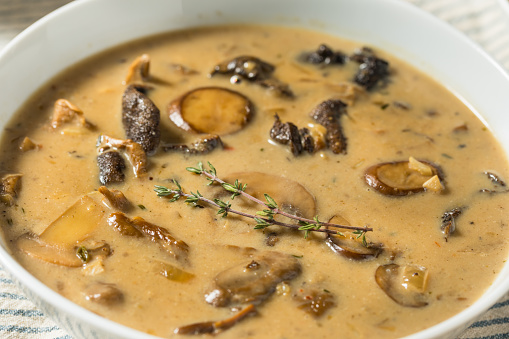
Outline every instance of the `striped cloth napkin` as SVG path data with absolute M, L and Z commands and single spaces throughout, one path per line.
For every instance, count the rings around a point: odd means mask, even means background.
M 401 0 L 409 2 L 431 13 L 462 31 L 481 46 L 501 64 L 509 72 L 509 0 Z M 7 339 L 73 339 L 70 335 L 56 325 L 53 321 L 48 318 L 29 300 L 23 294 L 12 281 L 8 273 L 0 266 L 0 338 Z M 496 304 L 480 319 L 471 325 L 458 339 L 498 339 L 509 338 L 509 294 Z

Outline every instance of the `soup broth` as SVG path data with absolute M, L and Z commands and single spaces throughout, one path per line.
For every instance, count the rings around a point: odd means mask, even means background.
M 382 50 L 361 49 L 363 45 L 313 31 L 269 26 L 225 26 L 193 29 L 157 36 L 123 45 L 86 60 L 55 77 L 24 105 L 4 131 L 0 158 L 3 175 L 20 174 L 3 180 L 3 230 L 16 259 L 41 281 L 65 297 L 95 313 L 141 331 L 163 337 L 177 337 L 187 332 L 217 333 L 222 338 L 388 338 L 405 336 L 439 323 L 471 305 L 493 281 L 507 258 L 507 189 L 503 179 L 509 177 L 505 154 L 488 129 L 459 99 L 424 74 Z M 205 170 L 230 183 L 247 183 L 246 192 L 266 202 L 265 192 L 285 211 L 309 219 L 361 228 L 356 231 L 321 225 L 295 230 L 303 225 L 282 216 L 273 217 L 291 227 L 270 225 L 220 209 L 204 201 L 186 202 L 173 194 L 157 196 L 165 190 L 159 186 L 229 203 L 232 209 L 268 219 L 255 211 L 272 210 L 226 191 L 200 173 L 200 162 Z M 151 145 L 125 141 L 138 136 L 141 125 L 126 127 L 127 111 L 147 108 L 151 102 L 161 113 Z M 115 165 L 98 167 L 98 156 L 118 157 Z M 115 189 L 123 193 L 128 203 L 116 207 L 121 198 L 106 199 Z M 148 158 L 139 164 L 139 144 Z M 202 137 L 216 140 L 192 147 Z M 325 122 L 320 114 L 331 111 Z M 60 108 L 65 117 L 54 115 Z M 136 164 L 147 169 L 132 170 Z

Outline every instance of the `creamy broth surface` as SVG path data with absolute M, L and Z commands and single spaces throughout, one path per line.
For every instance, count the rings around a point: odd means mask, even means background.
M 16 259 L 42 282 L 72 301 L 100 315 L 142 331 L 162 337 L 180 337 L 173 330 L 186 325 L 229 318 L 248 304 L 217 308 L 204 300 L 217 274 L 251 259 L 250 253 L 279 252 L 290 256 L 300 264 L 300 274 L 279 283 L 271 295 L 255 306 L 257 312 L 217 335 L 221 338 L 392 338 L 404 336 L 437 324 L 473 304 L 496 277 L 508 256 L 507 207 L 509 203 L 506 188 L 490 179 L 486 172 L 495 174 L 500 180 L 508 179 L 509 168 L 503 151 L 486 126 L 457 98 L 427 76 L 376 48 L 375 55 L 389 62 L 388 80 L 367 91 L 351 82 L 360 65 L 350 60 L 343 65 L 318 65 L 302 62 L 302 55 L 324 44 L 349 55 L 363 45 L 312 31 L 266 26 L 228 26 L 183 31 L 137 41 L 108 51 L 87 60 L 59 74 L 30 99 L 5 129 L 1 147 L 2 174 L 23 174 L 14 205 L 2 209 L 3 229 Z M 94 259 L 79 267 L 69 267 L 40 260 L 20 250 L 17 239 L 28 232 L 38 235 L 83 196 L 100 188 L 96 143 L 100 134 L 126 139 L 122 123 L 122 96 L 130 63 L 142 54 L 150 55 L 150 76 L 144 83 L 152 88 L 145 93 L 161 111 L 161 146 L 148 159 L 148 173 L 136 178 L 127 160 L 124 183 L 106 185 L 123 192 L 134 207 L 125 214 L 131 218 L 137 216 L 166 230 L 189 246 L 188 260 L 176 260 L 150 239 L 122 235 L 105 220 L 114 210 L 100 204 L 104 215 L 83 242 L 100 241 L 109 245 L 112 253 L 101 261 L 102 269 L 93 271 Z M 199 192 L 207 197 L 217 197 L 221 188 L 208 186 L 205 178 L 185 170 L 201 162 L 214 164 L 219 177 L 235 180 L 241 172 L 261 172 L 297 182 L 310 193 L 320 220 L 326 221 L 337 215 L 354 226 L 374 228 L 365 234 L 367 241 L 383 245 L 383 252 L 376 258 L 355 261 L 333 252 L 326 244 L 324 233 L 312 232 L 304 239 L 304 233 L 273 226 L 257 231 L 252 220 L 231 215 L 223 219 L 214 207 L 202 203 L 202 208 L 156 196 L 154 185 L 176 188 L 172 181 L 177 179 L 185 192 Z M 221 136 L 224 146 L 205 154 L 188 154 L 177 151 L 163 151 L 162 145 L 191 143 L 198 135 L 180 129 L 168 118 L 169 103 L 191 90 L 212 85 L 240 92 L 252 102 L 253 113 L 249 122 L 238 132 Z M 335 154 L 327 148 L 294 156 L 287 145 L 275 143 L 269 135 L 276 112 L 282 121 L 303 127 L 311 123 L 310 113 L 319 103 L 332 98 L 345 101 L 347 113 L 340 120 L 347 143 L 347 154 Z M 440 167 L 444 191 L 427 191 L 401 196 L 386 196 L 367 185 L 363 175 L 368 167 L 384 162 L 407 161 L 412 156 Z M 404 306 L 391 299 L 378 285 L 374 274 L 381 265 L 424 267 L 428 275 L 422 296 L 428 305 L 420 307 Z M 268 89 L 248 81 L 232 83 L 229 76 L 209 76 L 215 65 L 242 55 L 255 56 L 275 66 L 274 77 L 289 85 L 295 97 L 287 98 L 271 94 Z M 54 102 L 64 98 L 81 109 L 94 128 L 86 129 L 72 124 L 51 128 Z M 309 287 L 329 297 L 332 304 L 318 317 L 303 310 L 295 295 Z M 114 302 L 97 302 L 87 297 L 86 291 L 96 283 L 113 285 L 124 297 Z M 459 207 L 463 211 L 455 220 L 456 229 L 446 240 L 441 228 L 443 213 Z M 195 276 L 185 281 L 171 280 L 160 273 L 162 261 Z M 301 197 L 273 178 L 264 187 L 288 192 L 271 196 L 278 202 L 279 196 Z M 23 153 L 19 146 L 26 136 L 41 146 Z M 246 210 L 239 196 L 232 203 L 234 208 Z M 266 240 L 271 233 L 278 240 L 269 247 Z M 248 185 L 256 190 L 256 181 Z

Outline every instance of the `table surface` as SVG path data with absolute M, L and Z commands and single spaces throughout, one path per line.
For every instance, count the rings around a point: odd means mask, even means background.
M 403 0 L 414 4 L 448 22 L 465 33 L 480 45 L 500 63 L 505 69 L 509 70 L 509 10 L 505 11 L 501 5 L 501 1 L 493 0 Z M 28 300 L 22 294 L 12 282 L 8 274 L 0 267 L 0 337 L 8 339 L 13 338 L 37 338 L 70 339 L 73 338 L 48 319 Z M 37 20 L 53 10 L 66 4 L 70 0 L 0 0 L 0 50 L 21 31 Z M 498 338 L 509 338 L 509 296 L 505 297 L 458 338 L 465 339 Z M 14 310 L 12 306 L 12 300 L 19 300 L 20 303 Z

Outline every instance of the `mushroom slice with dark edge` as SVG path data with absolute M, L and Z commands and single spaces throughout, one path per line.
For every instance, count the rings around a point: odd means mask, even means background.
M 130 202 L 121 191 L 114 189 L 109 189 L 104 186 L 98 187 L 98 192 L 104 196 L 103 203 L 105 203 L 109 208 L 113 209 L 117 209 L 124 212 L 128 211 L 133 206 Z
M 120 232 L 123 236 L 148 237 L 153 242 L 157 243 L 168 253 L 177 260 L 182 261 L 186 261 L 188 256 L 189 247 L 183 240 L 178 240 L 171 235 L 168 230 L 150 223 L 139 217 L 129 218 L 124 214 L 120 212 L 113 212 L 108 217 L 108 223 L 116 230 Z
M 304 53 L 301 58 L 305 62 L 313 64 L 333 65 L 334 64 L 341 65 L 345 63 L 347 56 L 343 53 L 339 51 L 333 51 L 331 48 L 324 44 L 322 44 L 316 49 L 318 50 L 308 53 Z
M 491 182 L 493 186 L 493 189 L 484 188 L 480 190 L 480 192 L 485 193 L 491 193 L 489 194 L 500 193 L 509 192 L 509 190 L 504 180 L 498 175 L 492 172 L 486 171 L 484 173 Z
M 104 306 L 111 306 L 122 303 L 124 300 L 124 295 L 120 289 L 114 284 L 98 282 L 95 282 L 87 287 L 84 292 L 85 299 L 92 302 L 100 304 Z
M 134 82 L 145 81 L 149 78 L 150 60 L 150 56 L 147 54 L 143 54 L 136 58 L 131 64 L 128 69 L 128 72 L 125 81 L 126 84 L 130 84 Z
M 111 150 L 124 150 L 127 157 L 133 168 L 134 173 L 137 178 L 147 172 L 147 163 L 148 163 L 146 154 L 141 145 L 134 141 L 130 139 L 126 139 L 126 140 L 114 138 L 106 135 L 101 135 L 99 138 L 97 143 L 98 153 L 100 155 Z
M 297 302 L 298 308 L 304 311 L 308 314 L 316 318 L 320 317 L 328 310 L 336 305 L 334 299 L 334 295 L 329 291 L 323 288 L 319 288 L 318 286 L 312 286 L 307 284 L 303 284 L 301 288 L 297 289 L 294 295 L 293 294 L 293 299 Z
M 372 89 L 378 83 L 386 78 L 389 74 L 389 63 L 386 61 L 377 57 L 371 48 L 363 47 L 362 49 L 357 51 L 350 58 L 350 59 L 359 63 L 359 69 L 354 78 L 354 81 L 368 90 Z
M 267 194 L 276 201 L 280 209 L 286 212 L 297 216 L 301 216 L 310 219 L 316 215 L 316 204 L 314 196 L 301 184 L 292 180 L 281 176 L 257 172 L 240 172 L 227 175 L 223 180 L 232 183 L 236 180 L 243 184 L 246 184 L 246 192 L 260 200 L 265 201 L 264 194 Z M 259 206 L 247 200 L 240 200 L 246 209 L 252 206 L 257 210 Z
M 42 241 L 40 238 L 33 234 L 27 233 L 19 237 L 15 242 L 16 247 L 28 255 L 34 258 L 45 261 L 52 264 L 70 267 L 80 267 L 96 257 L 106 257 L 110 255 L 111 251 L 108 244 L 103 243 L 99 246 L 92 247 L 88 247 L 80 245 L 76 246 L 63 246 Z
M 125 178 L 123 171 L 126 167 L 123 159 L 119 152 L 112 150 L 101 153 L 97 157 L 97 162 L 99 169 L 99 179 L 102 185 L 107 185 L 113 183 L 123 182 Z
M 174 145 L 167 145 L 163 146 L 163 150 L 167 152 L 170 151 L 180 151 L 189 154 L 206 154 L 210 152 L 219 147 L 223 149 L 223 144 L 221 138 L 217 135 L 204 135 L 198 137 L 194 142 L 189 145 L 182 144 Z
M 22 174 L 8 174 L 3 176 L 0 182 L 0 201 L 6 205 L 10 206 L 14 205 L 16 198 L 20 189 L 21 184 L 21 180 Z
M 427 269 L 421 266 L 411 265 L 407 265 L 402 267 L 396 264 L 386 264 L 378 267 L 375 274 L 375 279 L 380 288 L 392 299 L 400 305 L 408 307 L 423 307 L 428 305 L 428 301 L 426 293 L 425 293 L 427 285 L 428 273 Z
M 164 262 L 156 262 L 156 269 L 158 273 L 167 279 L 173 281 L 177 282 L 184 283 L 190 280 L 196 276 L 191 273 L 185 271 L 171 264 Z
M 257 312 L 254 305 L 250 304 L 243 309 L 237 312 L 231 317 L 224 320 L 218 321 L 213 321 L 197 323 L 189 325 L 179 327 L 174 330 L 175 334 L 191 335 L 212 334 L 217 334 L 232 327 L 240 321 L 244 319 L 248 316 L 255 315 Z
M 349 259 L 360 260 L 367 260 L 377 258 L 383 250 L 383 244 L 366 243 L 356 234 L 349 232 L 342 232 L 339 234 L 326 234 L 325 242 L 334 253 L 341 255 Z M 328 221 L 332 223 L 340 225 L 350 226 L 350 223 L 340 216 L 335 216 Z
M 77 120 L 79 126 L 84 127 L 89 129 L 93 127 L 93 125 L 85 119 L 83 111 L 79 108 L 67 100 L 63 99 L 58 99 L 54 105 L 54 112 L 52 118 L 51 125 L 53 128 L 57 128 L 63 125 L 71 122 Z
M 445 236 L 445 240 L 447 241 L 450 235 L 454 233 L 456 229 L 456 218 L 460 216 L 462 213 L 463 208 L 457 207 L 445 212 L 442 216 L 441 229 L 442 232 Z
M 301 265 L 295 257 L 287 254 L 271 251 L 256 253 L 250 260 L 249 260 L 220 272 L 214 279 L 214 287 L 205 296 L 206 301 L 216 307 L 223 307 L 232 305 L 247 304 L 259 304 L 268 298 L 275 290 L 278 283 L 292 279 L 298 276 L 301 272 Z
M 342 130 L 340 119 L 342 115 L 346 114 L 346 104 L 339 100 L 331 100 L 327 100 L 319 104 L 311 113 L 312 119 L 326 128 L 326 133 L 325 137 L 327 145 L 335 154 L 346 154 L 347 150 L 347 142 Z
M 148 87 L 141 85 L 129 85 L 124 92 L 122 99 L 122 120 L 124 129 L 128 138 L 141 145 L 146 154 L 150 155 L 156 152 L 158 146 L 160 141 L 160 130 L 159 126 L 160 120 L 160 112 L 153 102 L 148 98 L 146 94 Z
M 186 131 L 219 135 L 224 135 L 234 133 L 242 129 L 249 121 L 253 113 L 253 108 L 249 99 L 240 93 L 227 89 L 219 87 L 201 87 L 188 92 L 170 103 L 168 110 L 170 118 L 176 126 Z
M 438 179 L 439 183 L 443 180 L 443 176 L 439 167 L 429 162 L 421 160 L 416 160 L 420 164 L 417 168 L 411 164 L 415 162 L 410 161 L 386 162 L 375 165 L 368 168 L 365 173 L 365 182 L 379 192 L 385 195 L 404 196 L 413 193 L 423 192 L 426 188 L 426 183 L 430 180 Z

